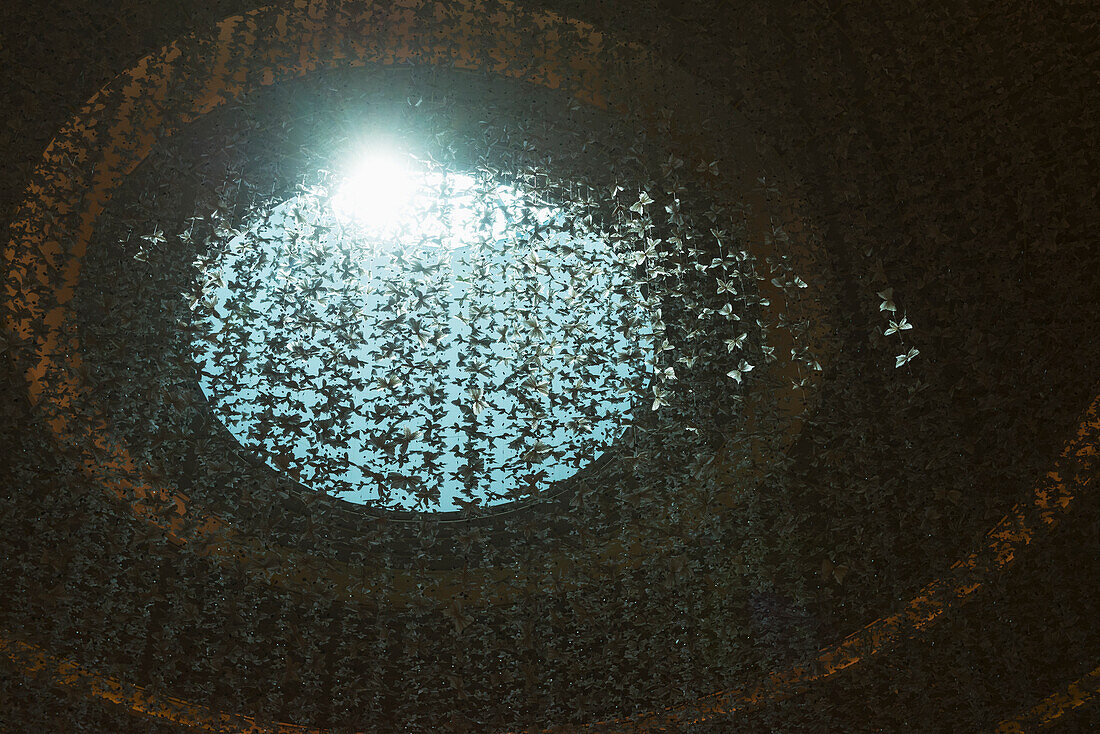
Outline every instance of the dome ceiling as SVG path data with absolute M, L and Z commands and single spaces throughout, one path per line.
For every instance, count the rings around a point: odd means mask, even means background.
M 980 729 L 1083 725 L 1100 647 L 1084 618 L 1097 607 L 1088 579 L 1096 543 L 1097 345 L 1096 168 L 1087 166 L 1091 118 L 1083 46 L 1053 10 L 939 18 L 858 9 L 631 5 L 364 3 L 348 1 L 154 11 L 144 7 L 73 11 L 56 29 L 3 41 L 19 110 L 7 126 L 5 314 L 8 464 L 0 637 L 15 730 L 218 731 L 837 730 Z M 88 79 L 61 75 L 47 46 L 83 61 Z M 1071 713 L 1044 699 L 1073 684 L 1082 705 Z

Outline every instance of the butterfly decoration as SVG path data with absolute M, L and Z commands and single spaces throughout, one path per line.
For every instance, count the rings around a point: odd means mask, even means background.
M 719 161 L 715 160 L 710 162 L 701 161 L 696 168 L 696 171 L 700 173 L 705 173 L 714 176 L 720 176 Z
M 740 384 L 742 382 L 744 375 L 753 370 L 755 366 L 742 359 L 739 364 L 738 367 L 727 372 L 727 376 L 731 378 L 736 382 Z
M 893 300 L 893 288 L 887 288 L 877 294 L 882 301 L 879 307 L 879 311 L 888 311 L 892 313 L 896 311 L 896 306 Z
M 652 389 L 653 395 L 651 410 L 656 411 L 662 407 L 671 404 L 669 403 L 671 392 L 658 385 L 654 384 Z
M 913 328 L 904 315 L 899 321 L 889 320 L 889 326 L 883 333 L 888 336 L 905 330 L 909 330 Z
M 718 277 L 717 282 L 717 291 L 719 295 L 728 294 L 736 296 L 737 294 L 736 285 L 732 279 L 728 280 L 724 280 Z
M 741 335 L 735 338 L 725 339 L 724 342 L 727 348 L 727 352 L 731 352 L 735 349 L 741 348 L 744 344 L 745 340 L 748 336 L 748 332 L 743 332 Z
M 630 207 L 630 211 L 640 215 L 644 214 L 646 207 L 654 202 L 647 192 L 642 191 L 637 202 Z
M 913 346 L 905 353 L 896 356 L 895 368 L 899 368 L 912 361 L 915 357 L 919 355 L 919 350 Z

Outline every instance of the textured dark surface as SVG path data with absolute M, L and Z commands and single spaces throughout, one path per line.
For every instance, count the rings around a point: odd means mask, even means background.
M 868 333 L 880 329 L 874 293 L 889 284 L 910 306 L 928 361 L 927 389 L 905 404 L 899 391 L 855 375 L 829 374 L 817 448 L 809 451 L 806 491 L 781 500 L 781 512 L 797 519 L 808 512 L 850 519 L 826 530 L 794 521 L 795 533 L 817 533 L 851 571 L 836 596 L 854 595 L 853 612 L 819 589 L 812 612 L 767 591 L 750 602 L 759 636 L 788 647 L 825 643 L 892 609 L 966 550 L 1047 469 L 1100 384 L 1100 156 L 1096 90 L 1100 86 L 1099 11 L 1089 3 L 977 3 L 947 11 L 916 4 L 765 3 L 551 2 L 543 5 L 652 46 L 721 87 L 802 182 L 824 235 L 843 313 L 838 335 L 852 353 L 885 349 Z M 1002 578 L 920 635 L 791 699 L 697 727 L 699 731 L 986 731 L 1099 665 L 1100 501 L 1086 492 L 1055 531 L 1032 545 Z M 34 421 L 18 378 L 5 372 L 0 445 L 6 447 L 0 484 L 1 620 L 41 617 L 44 639 L 72 641 L 51 653 L 96 667 L 89 653 L 103 656 L 103 671 L 174 693 L 163 649 L 173 649 L 230 688 L 250 675 L 243 660 L 189 647 L 172 626 L 189 615 L 184 599 L 200 605 L 227 589 L 242 625 L 278 636 L 281 598 L 236 589 L 243 581 L 219 575 L 192 558 L 174 561 L 159 539 L 144 543 L 87 495 L 54 490 L 79 482 L 63 459 L 38 450 L 50 440 Z M 0 210 L 9 220 L 32 168 L 55 131 L 93 92 L 144 53 L 250 6 L 240 3 L 25 3 L 0 9 L 3 117 Z M 384 729 L 401 726 L 485 730 L 513 720 L 492 715 L 475 692 L 464 692 L 453 710 L 407 712 L 381 672 L 362 686 L 382 690 L 370 711 L 336 712 L 297 680 L 279 691 L 248 689 L 210 696 L 285 721 L 304 710 L 318 726 L 370 720 Z M 0 665 L 0 725 L 13 732 L 176 730 L 22 675 L 6 663 Z M 135 650 L 77 638 L 114 604 L 139 613 L 152 641 Z M 400 629 L 378 637 L 373 621 L 302 603 L 295 617 L 336 635 L 372 634 L 379 656 L 403 645 Z M 534 697 L 521 705 L 520 721 L 552 725 L 561 703 Z M 1055 731 L 1088 731 L 1100 724 L 1095 703 L 1057 720 Z M 138 569 L 112 560 L 114 548 L 165 553 L 166 562 Z M 318 635 L 304 655 L 327 656 L 332 670 L 343 651 Z M 216 641 L 221 610 L 206 609 L 202 628 Z M 867 432 L 859 453 L 828 453 L 831 446 L 849 447 L 856 430 Z M 594 709 L 617 714 L 615 685 L 607 680 L 607 699 Z M 675 690 L 659 691 L 652 707 L 678 702 Z M 970 477 L 958 475 L 959 456 L 976 469 Z M 922 516 L 892 514 L 912 501 Z M 861 399 L 839 400 L 859 380 Z M 850 483 L 851 497 L 825 490 Z M 882 491 L 860 495 L 861 481 Z M 856 542 L 853 516 L 865 528 Z

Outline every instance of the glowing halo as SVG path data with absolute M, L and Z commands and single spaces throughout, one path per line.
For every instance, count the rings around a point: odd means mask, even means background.
M 411 199 L 417 193 L 417 176 L 411 169 L 413 162 L 395 151 L 381 148 L 363 150 L 355 155 L 333 198 L 333 205 L 338 215 L 346 221 L 357 223 L 362 226 L 387 232 L 405 215 Z

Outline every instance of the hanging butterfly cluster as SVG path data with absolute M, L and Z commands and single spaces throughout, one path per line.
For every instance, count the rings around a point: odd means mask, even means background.
M 575 470 L 625 429 L 633 395 L 640 391 L 653 339 L 653 304 L 642 295 L 634 271 L 643 262 L 620 241 L 611 243 L 592 230 L 575 202 L 552 202 L 538 192 L 423 168 L 389 174 L 412 176 L 414 184 L 394 211 L 363 215 L 370 202 L 340 202 L 357 193 L 314 186 L 272 209 L 249 229 L 213 251 L 203 292 L 194 303 L 207 328 L 196 357 L 203 362 L 204 386 L 225 421 L 244 441 L 311 486 L 364 502 L 381 501 L 389 488 L 402 508 L 458 510 L 458 503 L 512 499 Z
M 243 105 L 215 133 L 226 136 L 227 169 L 191 171 L 196 193 L 169 204 L 143 233 L 128 219 L 122 253 L 150 270 L 136 289 L 182 290 L 185 343 L 170 348 L 187 354 L 209 409 L 240 445 L 301 485 L 376 509 L 454 511 L 528 499 L 567 480 L 628 438 L 632 457 L 662 456 L 648 467 L 658 480 L 699 460 L 697 443 L 715 451 L 739 429 L 744 394 L 804 387 L 822 364 L 800 336 L 810 328 L 808 316 L 791 307 L 807 286 L 788 252 L 785 222 L 772 220 L 766 259 L 752 254 L 758 210 L 710 191 L 723 180 L 719 160 L 690 160 L 662 146 L 661 133 L 627 115 L 592 124 L 592 113 L 570 99 L 564 109 L 542 100 L 522 118 L 507 110 L 515 91 L 482 93 L 482 106 L 457 106 L 442 80 L 368 80 L 362 96 L 380 109 L 390 146 L 363 154 L 353 145 L 333 143 L 333 119 L 345 119 L 353 139 L 364 119 L 347 87 L 339 98 L 316 104 L 289 127 L 269 127 L 288 112 Z M 780 343 L 771 338 L 776 327 L 794 336 Z M 209 175 L 224 181 L 214 191 L 201 182 Z M 244 153 L 251 144 L 265 150 L 259 158 Z M 774 184 L 761 180 L 756 187 L 766 195 Z M 147 209 L 157 194 L 140 193 Z
M 622 436 L 639 410 L 653 413 L 685 399 L 698 402 L 700 367 L 722 365 L 720 390 L 734 394 L 758 362 L 775 359 L 757 309 L 769 300 L 757 296 L 754 262 L 723 209 L 711 206 L 702 232 L 673 193 L 561 182 L 529 169 L 505 183 L 483 171 L 470 174 L 423 161 L 393 158 L 357 175 L 376 178 L 369 185 L 323 172 L 286 201 L 263 201 L 241 227 L 215 227 L 210 247 L 196 264 L 204 276 L 191 304 L 195 320 L 194 357 L 201 366 L 203 386 L 219 416 L 242 443 L 300 482 L 350 500 L 383 508 L 449 510 L 529 497 L 589 462 Z M 677 185 L 682 161 L 672 155 L 660 166 L 664 183 Z M 805 288 L 805 281 L 793 274 L 773 287 Z M 718 162 L 700 163 L 700 171 L 714 176 Z M 385 206 L 376 203 L 395 189 L 402 193 Z M 714 338 L 724 347 L 709 355 Z

